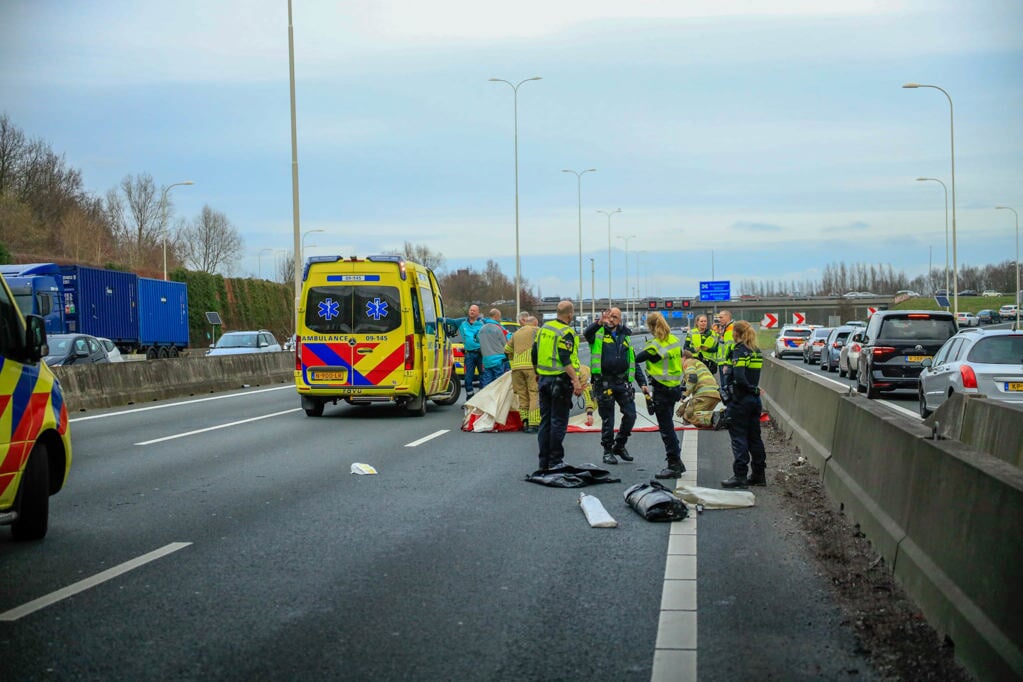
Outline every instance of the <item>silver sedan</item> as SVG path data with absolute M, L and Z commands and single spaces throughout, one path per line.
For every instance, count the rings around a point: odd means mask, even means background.
M 953 394 L 978 395 L 994 400 L 1023 403 L 1023 331 L 980 329 L 971 329 L 960 332 L 949 339 L 935 355 L 933 359 L 924 360 L 919 385 L 919 412 L 922 417 L 928 416 Z

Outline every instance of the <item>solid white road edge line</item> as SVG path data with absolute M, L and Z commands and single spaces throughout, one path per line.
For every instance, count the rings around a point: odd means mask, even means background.
M 192 404 L 202 402 L 247 396 L 264 392 L 274 391 L 288 389 L 294 390 L 294 384 L 289 384 L 283 386 L 229 394 L 209 397 L 199 398 L 192 400 L 135 408 L 109 413 L 79 417 L 69 418 L 70 423 L 99 419 L 153 410 Z
M 97 574 L 15 608 L 0 614 L 0 621 L 10 622 L 42 609 L 66 598 L 75 595 L 143 565 L 191 545 L 191 542 L 175 542 L 141 556 L 118 565 Z
M 651 678 L 651 682 L 695 682 L 697 678 L 697 541 L 698 517 L 694 507 L 688 519 L 671 523 Z M 687 470 L 676 483 L 676 487 L 683 485 L 695 486 L 697 482 L 699 429 L 682 432 L 682 460 Z
M 819 375 L 809 370 L 799 367 L 795 368 L 809 375 L 817 376 L 820 379 L 841 387 L 845 389 L 851 389 L 854 393 L 856 388 L 831 377 Z M 922 420 L 919 414 L 912 410 L 890 402 L 882 400 L 879 404 L 906 415 L 914 418 L 918 420 Z
M 219 425 L 163 437 L 146 441 L 135 443 L 135 445 L 148 445 L 199 434 L 261 420 L 295 412 L 301 411 L 302 408 L 293 408 L 287 410 L 227 423 Z
M 443 429 L 435 432 L 417 440 L 409 443 L 403 447 L 415 447 L 419 445 L 435 438 L 450 431 L 447 429 Z

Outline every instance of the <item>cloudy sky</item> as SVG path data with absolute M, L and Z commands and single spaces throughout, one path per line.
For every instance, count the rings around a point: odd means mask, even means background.
M 511 277 L 516 270 L 513 88 L 488 78 L 528 81 L 518 90 L 519 232 L 522 275 L 545 295 L 575 296 L 580 285 L 577 178 L 561 170 L 597 168 L 581 178 L 583 295 L 590 296 L 590 258 L 594 259 L 597 297 L 607 296 L 609 219 L 598 211 L 613 211 L 610 259 L 614 297 L 625 293 L 627 243 L 630 285 L 639 295 L 696 296 L 699 280 L 770 280 L 814 279 L 828 262 L 889 263 L 913 276 L 945 260 L 945 213 L 942 187 L 917 176 L 939 177 L 951 188 L 949 102 L 938 89 L 901 89 L 906 81 L 939 85 L 951 94 L 955 107 L 956 206 L 960 263 L 979 265 L 1014 258 L 1014 217 L 994 204 L 1023 205 L 1023 4 L 1017 0 L 706 0 L 522 0 L 511 4 L 461 0 L 293 1 L 302 231 L 323 229 L 306 237 L 307 254 L 376 254 L 412 240 L 444 254 L 448 270 L 496 260 Z M 291 250 L 293 244 L 287 4 L 285 0 L 180 0 L 170 4 L 141 0 L 1 0 L 0 5 L 0 109 L 31 137 L 41 137 L 83 173 L 87 188 L 101 195 L 127 174 L 150 173 L 159 186 L 190 179 L 197 184 L 172 190 L 175 216 L 192 218 L 207 204 L 226 214 L 245 239 L 246 253 L 235 274 L 257 274 L 261 249 Z M 271 275 L 267 250 L 261 262 L 264 277 Z

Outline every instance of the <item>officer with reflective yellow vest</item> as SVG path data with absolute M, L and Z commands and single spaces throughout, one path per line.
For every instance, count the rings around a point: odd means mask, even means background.
M 694 358 L 700 361 L 712 375 L 716 372 L 717 366 L 718 339 L 713 330 L 709 328 L 708 319 L 705 314 L 700 314 L 695 321 L 695 326 L 686 336 L 684 350 L 691 352 Z
M 563 441 L 567 428 L 573 396 L 580 396 L 584 390 L 576 371 L 579 367 L 578 350 L 578 338 L 570 326 L 575 315 L 572 301 L 560 301 L 557 307 L 557 318 L 544 324 L 537 333 L 531 357 L 538 376 L 538 386 L 540 409 L 540 420 L 538 433 L 539 461 L 538 471 L 555 470 L 564 464 L 564 452 Z
M 618 464 L 618 457 L 626 461 L 633 461 L 633 457 L 625 447 L 636 421 L 633 381 L 637 381 L 646 394 L 647 382 L 641 367 L 636 366 L 634 349 L 631 344 L 631 330 L 622 323 L 620 308 L 612 307 L 602 313 L 601 318 L 590 325 L 583 331 L 583 336 L 590 345 L 590 366 L 593 392 L 596 397 L 601 424 L 601 443 L 603 450 L 603 462 L 607 464 Z M 614 420 L 616 403 L 621 410 L 622 420 L 616 437 Z
M 727 418 L 733 456 L 733 476 L 721 482 L 724 488 L 741 488 L 749 485 L 766 486 L 766 451 L 761 435 L 760 419 L 762 410 L 759 383 L 763 360 L 756 342 L 756 333 L 747 321 L 738 321 L 734 327 L 735 346 L 732 352 L 732 369 L 728 376 L 728 382 L 722 384 L 721 394 L 727 405 Z M 753 472 L 746 477 L 751 466 Z
M 661 438 L 665 448 L 667 467 L 654 476 L 659 479 L 679 478 L 686 469 L 680 458 L 680 448 L 673 417 L 675 404 L 681 399 L 683 374 L 682 357 L 682 342 L 672 334 L 661 312 L 652 312 L 647 315 L 646 323 L 653 337 L 648 344 L 636 357 L 636 363 L 645 362 L 649 381 L 653 388 L 653 404 Z
M 734 346 L 734 325 L 731 312 L 727 310 L 722 310 L 717 317 L 718 335 L 718 348 L 716 361 L 720 370 L 721 382 L 724 383 L 726 374 L 731 371 L 732 361 L 732 350 Z

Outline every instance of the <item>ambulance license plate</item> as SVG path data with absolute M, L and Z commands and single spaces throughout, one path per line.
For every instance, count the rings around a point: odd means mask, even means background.
M 1023 391 L 1023 382 L 1006 382 L 1006 390 L 1012 392 Z
M 339 371 L 314 371 L 311 378 L 315 381 L 339 381 L 344 382 L 347 378 L 347 371 L 343 370 Z
M 910 362 L 917 363 L 921 362 L 931 356 L 915 355 L 911 355 L 907 357 L 907 361 Z

